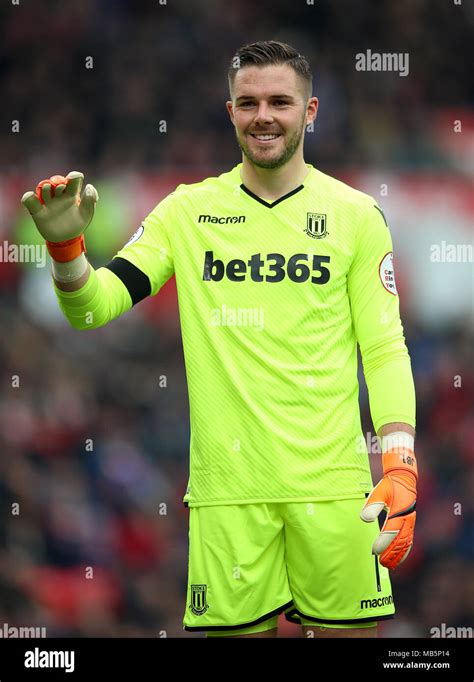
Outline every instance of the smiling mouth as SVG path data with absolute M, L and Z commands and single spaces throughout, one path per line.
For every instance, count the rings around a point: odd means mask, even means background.
M 282 135 L 278 134 L 252 134 L 251 132 L 251 136 L 259 142 L 262 143 L 269 143 L 277 139 Z

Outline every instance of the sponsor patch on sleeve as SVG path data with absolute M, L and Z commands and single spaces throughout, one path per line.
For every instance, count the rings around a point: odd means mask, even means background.
M 398 295 L 395 280 L 394 270 L 393 263 L 393 252 L 388 252 L 384 257 L 381 262 L 379 268 L 379 273 L 381 281 L 383 286 L 386 290 L 394 295 Z
M 124 248 L 129 245 L 137 241 L 142 235 L 144 231 L 144 226 L 140 225 L 138 229 L 134 232 L 131 238 L 126 242 L 122 248 Z

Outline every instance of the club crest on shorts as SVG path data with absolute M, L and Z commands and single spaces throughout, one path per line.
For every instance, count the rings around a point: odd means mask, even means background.
M 191 603 L 189 607 L 194 614 L 198 616 L 203 615 L 208 610 L 209 606 L 207 603 L 207 584 L 198 584 L 196 585 L 191 585 Z
M 326 228 L 326 214 L 315 213 L 311 213 L 307 212 L 307 226 L 304 232 L 309 236 L 316 239 L 324 238 L 328 234 Z

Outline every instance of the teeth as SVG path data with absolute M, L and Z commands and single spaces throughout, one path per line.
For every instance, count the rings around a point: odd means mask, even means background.
M 280 135 L 274 134 L 269 134 L 265 135 L 255 135 L 253 136 L 260 140 L 266 140 L 275 139 Z

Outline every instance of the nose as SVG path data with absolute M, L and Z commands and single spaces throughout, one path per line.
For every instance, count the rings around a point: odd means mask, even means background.
M 261 102 L 258 107 L 255 117 L 255 122 L 262 123 L 267 123 L 272 122 L 273 118 L 270 113 L 269 108 L 266 102 Z

